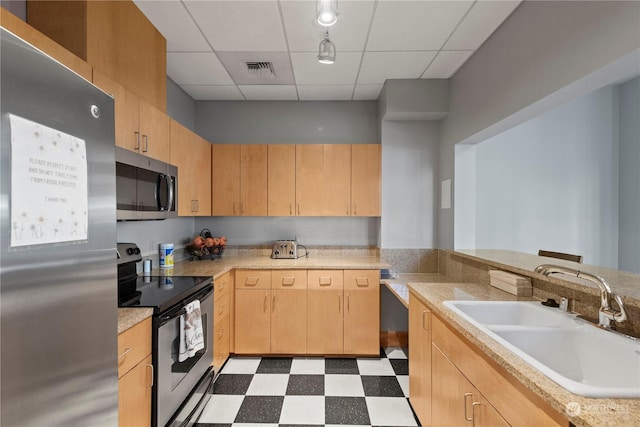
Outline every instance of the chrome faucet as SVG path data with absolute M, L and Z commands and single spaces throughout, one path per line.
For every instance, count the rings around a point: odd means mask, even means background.
M 612 329 L 611 320 L 618 323 L 627 319 L 627 317 L 621 297 L 613 294 L 609 285 L 602 277 L 565 267 L 547 264 L 537 266 L 534 272 L 547 276 L 551 274 L 562 274 L 588 280 L 594 283 L 599 287 L 601 296 L 601 305 L 599 310 L 598 325 L 605 329 Z M 611 296 L 613 297 L 619 306 L 619 311 L 612 309 L 610 303 Z

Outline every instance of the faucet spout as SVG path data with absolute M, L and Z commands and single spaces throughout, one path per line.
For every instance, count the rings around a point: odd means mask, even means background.
M 600 276 L 561 266 L 549 264 L 543 264 L 536 267 L 535 272 L 546 276 L 553 274 L 560 274 L 567 275 L 587 280 L 597 285 L 600 291 L 601 301 L 601 305 L 599 311 L 599 326 L 608 329 L 612 328 L 611 321 L 617 322 L 621 322 L 627 319 L 627 317 L 621 297 L 617 295 L 614 296 L 608 283 Z M 610 299 L 614 298 L 619 307 L 619 311 L 611 308 Z

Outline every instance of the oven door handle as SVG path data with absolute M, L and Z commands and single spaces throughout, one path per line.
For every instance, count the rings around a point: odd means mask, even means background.
M 158 317 L 161 325 L 180 316 L 186 314 L 185 306 L 191 302 L 197 299 L 201 301 L 201 302 L 205 300 L 212 294 L 214 289 L 212 285 L 209 285 L 189 298 L 184 300 L 176 307 L 170 310 L 164 314 Z

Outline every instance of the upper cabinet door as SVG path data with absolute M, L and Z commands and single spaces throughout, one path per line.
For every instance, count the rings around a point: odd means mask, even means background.
M 351 216 L 381 216 L 381 144 L 352 144 L 351 162 Z
M 212 155 L 211 198 L 212 215 L 217 216 L 235 216 L 240 215 L 240 145 L 234 144 L 212 144 L 211 151 Z
M 240 214 L 244 216 L 267 216 L 267 145 L 263 144 L 242 144 L 240 147 L 241 152 L 240 173 Z
M 323 209 L 323 160 L 324 156 L 323 145 L 317 144 L 306 144 L 302 145 L 296 145 L 296 215 L 303 216 L 320 216 Z
M 292 144 L 274 144 L 268 146 L 268 188 L 267 192 L 268 202 L 268 216 L 291 216 L 295 215 L 296 203 L 296 181 L 295 177 L 296 169 L 296 146 Z
M 192 216 L 194 208 L 192 189 L 193 187 L 192 176 L 189 165 L 191 158 L 191 149 L 192 139 L 189 130 L 174 120 L 170 121 L 170 163 L 178 167 L 178 216 Z
M 351 145 L 343 144 L 323 144 L 324 159 L 323 172 L 323 208 L 321 212 L 324 216 L 351 216 Z
M 211 173 L 212 169 L 211 154 L 211 150 L 212 144 L 208 141 L 196 134 L 192 134 L 194 144 L 193 153 L 191 154 L 192 162 L 190 166 L 192 177 L 193 192 L 195 203 L 195 216 L 211 216 Z
M 144 155 L 169 163 L 170 157 L 169 137 L 170 131 L 170 120 L 169 116 L 159 109 L 144 100 L 140 99 L 139 104 L 140 126 L 139 130 L 140 134 L 140 152 Z

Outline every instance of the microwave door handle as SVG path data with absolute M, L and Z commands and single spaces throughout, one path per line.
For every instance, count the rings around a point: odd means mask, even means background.
M 170 211 L 174 203 L 174 180 L 172 176 L 168 174 L 166 176 L 168 191 L 167 207 L 166 208 L 167 211 Z
M 163 211 L 164 207 L 162 203 L 162 195 L 161 190 L 162 186 L 165 176 L 164 174 L 159 174 L 158 177 L 156 185 L 156 197 L 157 207 L 158 211 Z

